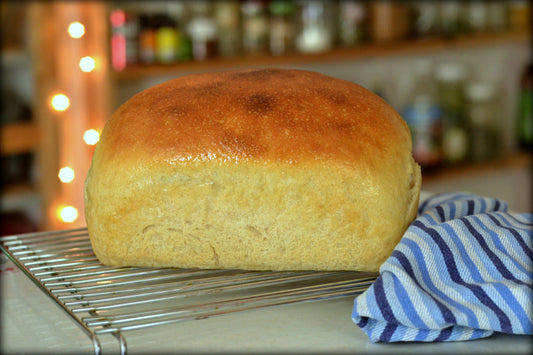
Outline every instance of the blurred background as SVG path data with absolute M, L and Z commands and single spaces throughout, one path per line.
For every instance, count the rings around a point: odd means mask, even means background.
M 532 125 L 531 8 L 529 1 L 272 1 L 1 1 L 1 43 L 2 91 L 1 114 L 1 235 L 34 231 L 84 227 L 83 186 L 93 151 L 106 120 L 115 109 L 139 91 L 171 78 L 198 72 L 260 67 L 279 67 L 312 70 L 360 84 L 380 95 L 401 113 L 412 131 L 415 158 L 423 168 L 423 190 L 435 192 L 466 191 L 506 200 L 515 212 L 532 211 L 531 164 Z

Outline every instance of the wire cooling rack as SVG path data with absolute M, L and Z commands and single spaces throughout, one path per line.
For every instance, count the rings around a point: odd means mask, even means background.
M 55 301 L 92 340 L 95 354 L 100 354 L 102 350 L 99 336 L 110 333 L 118 340 L 121 354 L 127 354 L 125 333 L 129 331 L 187 321 L 203 319 L 217 315 L 300 302 L 313 301 L 356 295 L 366 290 L 375 279 L 378 274 L 357 272 L 321 272 L 315 271 L 293 272 L 260 272 L 237 270 L 218 270 L 118 267 L 103 266 L 94 255 L 86 229 L 34 233 L 0 238 L 2 250 L 41 290 Z

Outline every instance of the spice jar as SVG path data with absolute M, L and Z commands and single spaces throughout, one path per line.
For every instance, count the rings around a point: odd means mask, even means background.
M 338 30 L 339 42 L 340 46 L 352 46 L 364 41 L 366 34 L 367 18 L 368 16 L 367 5 L 358 0 L 353 1 L 346 0 L 339 2 L 339 26 Z
M 268 12 L 265 4 L 261 1 L 250 0 L 246 0 L 241 4 L 242 22 L 243 31 L 242 36 L 242 43 L 243 51 L 247 54 L 264 54 L 268 53 L 269 44 L 268 39 Z
M 496 92 L 494 85 L 484 82 L 473 82 L 467 86 L 466 90 L 467 100 L 467 113 L 470 131 L 470 160 L 474 162 L 486 161 L 497 157 L 500 149 L 500 138 L 497 123 L 499 120 L 497 105 L 495 100 Z
M 432 1 L 415 1 L 411 3 L 413 15 L 413 35 L 416 37 L 421 37 L 421 38 L 434 36 L 439 34 L 439 26 L 438 17 L 439 7 L 439 3 Z
M 275 55 L 279 55 L 294 51 L 295 33 L 294 17 L 295 11 L 295 6 L 292 1 L 274 0 L 269 4 L 270 20 L 270 31 L 269 36 L 270 52 Z
M 156 41 L 156 60 L 161 63 L 170 63 L 176 61 L 178 58 L 178 50 L 180 38 L 180 34 L 179 34 L 176 21 L 166 14 L 156 14 L 155 19 L 157 28 L 155 37 Z
M 155 62 L 156 40 L 155 42 L 156 31 L 156 27 L 154 21 L 153 15 L 146 14 L 142 14 L 139 18 L 140 23 L 139 44 L 139 55 L 140 59 L 143 63 L 150 64 Z
M 139 53 L 138 46 L 139 23 L 137 17 L 133 12 L 118 8 L 112 10 L 110 15 L 111 29 L 111 61 L 113 69 L 119 71 L 123 70 L 128 65 L 138 62 Z
M 411 91 L 407 102 L 402 111 L 402 116 L 405 120 L 410 130 L 413 143 L 413 157 L 419 163 L 423 170 L 433 169 L 439 166 L 442 161 L 442 110 L 436 96 L 436 90 L 431 69 L 431 63 L 426 61 L 422 61 L 417 63 L 414 75 L 415 79 L 414 87 Z
M 315 53 L 329 50 L 333 46 L 334 36 L 333 25 L 331 16 L 332 14 L 329 2 L 323 1 L 302 1 L 301 6 L 301 29 L 296 40 L 296 46 L 299 51 L 305 53 Z
M 410 29 L 410 25 L 409 8 L 407 4 L 390 1 L 378 1 L 370 3 L 370 36 L 373 41 L 378 42 L 388 42 L 406 38 Z
M 216 57 L 218 50 L 218 40 L 217 27 L 215 21 L 211 15 L 211 10 L 210 3 L 206 2 L 198 2 L 192 8 L 192 16 L 187 26 L 187 32 L 191 40 L 193 60 L 202 60 L 207 58 Z
M 528 64 L 524 69 L 520 77 L 520 86 L 518 108 L 517 133 L 518 142 L 521 148 L 533 148 L 533 64 Z
M 444 160 L 448 163 L 457 163 L 465 161 L 468 156 L 468 123 L 466 118 L 465 95 L 465 78 L 466 68 L 462 65 L 458 63 L 444 63 L 437 67 L 436 73 L 439 103 L 443 111 L 443 150 Z
M 219 31 L 218 44 L 219 54 L 224 57 L 232 57 L 241 53 L 241 26 L 240 5 L 239 1 L 227 0 L 216 1 L 214 5 L 214 17 Z
M 451 1 L 445 1 L 440 3 L 440 14 L 439 19 L 440 27 L 440 31 L 444 36 L 451 37 L 456 36 L 465 32 L 466 31 L 465 26 L 463 19 L 461 15 L 464 10 L 464 4 L 460 1 L 455 0 Z

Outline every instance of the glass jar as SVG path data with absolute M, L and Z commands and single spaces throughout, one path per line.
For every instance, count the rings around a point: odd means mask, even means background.
M 466 4 L 465 13 L 465 21 L 468 32 L 481 32 L 487 30 L 487 5 L 484 1 L 476 0 L 474 1 L 470 1 Z
M 390 1 L 377 1 L 369 3 L 370 24 L 369 29 L 370 38 L 375 42 L 389 42 L 403 39 L 407 37 L 409 33 L 411 25 L 410 11 L 408 5 L 405 3 Z
M 174 62 L 178 60 L 178 51 L 180 43 L 180 34 L 178 30 L 176 21 L 167 14 L 160 13 L 160 14 L 155 15 L 156 30 L 155 37 L 156 49 L 155 54 L 157 62 L 165 64 Z
M 269 4 L 270 20 L 270 31 L 269 36 L 270 48 L 270 52 L 275 55 L 280 55 L 294 51 L 295 33 L 296 32 L 294 20 L 295 10 L 295 6 L 292 1 L 274 0 Z
M 500 137 L 496 122 L 499 122 L 498 110 L 498 106 L 495 100 L 496 96 L 496 90 L 493 84 L 483 82 L 473 82 L 467 86 L 466 90 L 467 100 L 467 115 L 469 124 L 470 152 L 470 160 L 474 162 L 480 162 L 494 159 L 498 155 L 500 148 Z
M 426 61 L 421 61 L 416 64 L 414 76 L 415 80 L 413 88 L 410 93 L 408 100 L 402 111 L 402 116 L 405 120 L 410 130 L 413 143 L 413 157 L 420 165 L 423 170 L 430 170 L 439 166 L 442 162 L 442 110 L 436 96 L 436 90 L 431 69 L 431 63 Z
M 366 29 L 368 13 L 367 5 L 361 1 L 355 1 L 339 1 L 339 26 L 338 30 L 339 42 L 340 46 L 352 46 L 364 41 L 366 34 Z
M 332 10 L 329 6 L 329 2 L 323 1 L 301 1 L 301 29 L 296 39 L 296 46 L 298 50 L 303 53 L 314 53 L 327 51 L 332 47 L 334 39 L 333 25 L 331 15 Z
M 463 19 L 461 15 L 464 10 L 465 5 L 460 1 L 444 1 L 439 3 L 440 6 L 439 13 L 440 32 L 445 36 L 450 37 L 456 36 L 465 32 L 465 25 Z
M 443 150 L 444 160 L 448 163 L 457 163 L 465 161 L 468 156 L 468 124 L 466 119 L 465 94 L 465 79 L 466 69 L 463 65 L 456 63 L 444 63 L 437 67 L 436 74 L 439 100 L 443 113 Z
M 268 35 L 269 30 L 268 25 L 269 20 L 268 13 L 265 3 L 261 1 L 246 0 L 241 4 L 242 22 L 242 26 L 243 30 L 242 35 L 242 45 L 244 53 L 249 54 L 264 54 L 268 53 L 269 46 Z
M 151 64 L 155 62 L 155 57 L 156 43 L 155 39 L 156 33 L 156 28 L 153 15 L 147 14 L 141 14 L 139 18 L 140 23 L 139 46 L 139 55 L 141 62 L 147 64 Z
M 187 26 L 187 33 L 191 41 L 192 53 L 193 60 L 202 60 L 214 57 L 218 54 L 218 39 L 217 26 L 212 14 L 212 9 L 209 2 L 199 2 L 191 4 L 191 18 Z
M 123 70 L 128 65 L 133 64 L 138 62 L 139 56 L 138 38 L 139 32 L 139 24 L 138 17 L 131 11 L 118 8 L 112 10 L 110 14 L 111 30 L 111 61 L 113 69 L 119 71 Z
M 229 1 L 226 0 L 222 1 L 216 1 L 214 5 L 214 15 L 219 33 L 218 44 L 219 54 L 224 57 L 233 57 L 240 54 L 242 49 L 241 42 L 241 26 L 240 5 L 239 1 Z
M 432 1 L 415 1 L 411 3 L 411 5 L 414 14 L 413 25 L 413 33 L 415 37 L 420 37 L 422 38 L 435 36 L 439 34 L 439 3 Z

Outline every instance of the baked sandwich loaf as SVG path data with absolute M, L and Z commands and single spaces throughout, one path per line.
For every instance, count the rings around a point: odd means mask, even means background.
M 310 71 L 278 69 L 255 69 L 190 75 L 171 80 L 142 91 L 121 106 L 107 122 L 93 156 L 85 187 L 85 212 L 89 235 L 95 254 L 103 264 L 117 266 L 232 268 L 256 270 L 349 270 L 376 271 L 389 255 L 416 215 L 421 182 L 420 168 L 413 160 L 410 133 L 402 117 L 381 98 L 364 88 L 353 83 Z

